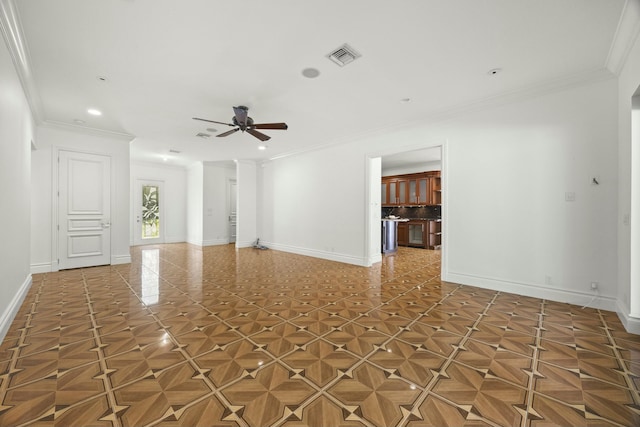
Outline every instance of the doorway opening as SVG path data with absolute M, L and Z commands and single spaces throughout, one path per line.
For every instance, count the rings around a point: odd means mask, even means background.
M 135 212 L 136 218 L 134 234 L 134 245 L 147 245 L 164 243 L 164 224 L 163 191 L 164 181 L 138 179 L 135 189 L 136 210 Z
M 431 219 L 438 220 L 439 233 L 437 245 L 441 253 L 441 273 L 445 272 L 447 248 L 446 179 L 446 170 L 445 166 L 446 150 L 445 144 L 441 143 L 430 146 L 423 146 L 401 151 L 395 150 L 373 153 L 368 156 L 368 177 L 369 181 L 368 202 L 368 261 L 372 264 L 382 259 L 382 233 L 381 222 L 383 217 L 389 217 L 398 216 L 402 218 Z M 382 184 L 382 177 L 429 173 L 441 172 L 438 179 L 438 199 L 420 203 L 420 198 L 404 205 L 400 203 L 392 207 L 387 200 L 383 203 L 384 198 L 388 196 L 388 187 Z M 412 188 L 412 182 L 407 182 L 405 188 L 400 185 L 409 195 Z M 416 181 L 415 186 L 429 188 L 427 184 Z M 423 236 L 428 236 L 423 232 L 429 228 L 422 226 Z M 431 221 L 425 223 L 432 226 Z
M 639 86 L 632 98 L 631 125 L 631 183 L 630 188 L 631 192 L 630 209 L 630 213 L 623 218 L 623 223 L 630 228 L 630 259 L 629 286 L 628 293 L 623 290 L 622 297 L 623 303 L 629 307 L 629 316 L 635 319 L 640 317 L 640 261 L 637 260 L 640 255 L 640 88 Z

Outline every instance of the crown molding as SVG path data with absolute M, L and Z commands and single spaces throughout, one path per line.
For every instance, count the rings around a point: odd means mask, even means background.
M 116 138 L 130 142 L 134 140 L 135 136 L 130 134 L 110 131 L 90 127 L 86 127 L 52 120 L 46 120 L 41 123 L 41 126 L 46 128 L 59 129 L 102 137 Z
M 20 81 L 34 120 L 37 124 L 41 123 L 43 119 L 43 107 L 34 82 L 32 71 L 30 64 L 30 57 L 22 29 L 21 23 L 17 9 L 13 0 L 0 0 L 0 31 L 4 39 L 13 61 L 15 69 Z
M 132 168 L 139 167 L 149 167 L 165 169 L 184 171 L 188 170 L 189 165 L 172 164 L 168 164 L 163 162 L 157 162 L 142 160 L 138 160 L 130 159 L 130 165 Z
M 418 119 L 409 121 L 392 124 L 353 135 L 340 138 L 331 142 L 297 150 L 293 150 L 270 157 L 264 163 L 326 149 L 353 142 L 418 125 L 442 122 L 489 108 L 493 108 L 541 96 L 612 79 L 617 77 L 608 69 L 604 67 L 564 76 L 556 79 L 537 83 L 483 98 L 472 100 L 447 109 L 437 110 L 427 114 Z
M 605 64 L 607 68 L 618 77 L 626 62 L 632 48 L 640 33 L 640 2 L 637 0 L 626 0 L 616 30 Z

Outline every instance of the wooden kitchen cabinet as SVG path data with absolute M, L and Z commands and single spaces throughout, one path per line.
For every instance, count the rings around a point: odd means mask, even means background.
M 386 177 L 382 179 L 381 192 L 381 202 L 382 206 L 404 206 L 409 205 L 409 182 L 407 179 L 394 177 Z
M 428 249 L 439 249 L 441 246 L 441 220 L 416 220 L 404 222 L 398 224 L 397 239 L 398 246 L 406 246 L 423 248 Z
M 400 222 L 398 223 L 397 234 L 397 242 L 398 246 L 408 246 L 409 244 L 408 223 L 406 222 Z
M 383 207 L 398 206 L 424 206 L 441 204 L 440 170 L 420 173 L 383 177 L 381 187 L 381 203 Z
M 439 249 L 441 246 L 442 229 L 441 228 L 441 220 L 428 220 L 427 241 L 427 249 Z
M 442 205 L 441 177 L 440 176 L 435 176 L 430 179 L 430 205 Z

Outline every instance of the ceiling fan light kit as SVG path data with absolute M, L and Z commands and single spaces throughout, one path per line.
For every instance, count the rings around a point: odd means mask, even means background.
M 234 129 L 216 135 L 216 137 L 225 137 L 239 131 L 246 132 L 262 141 L 267 141 L 271 137 L 256 130 L 257 129 L 284 130 L 288 129 L 287 123 L 268 123 L 256 124 L 251 117 L 248 116 L 248 107 L 242 105 L 237 107 L 233 107 L 234 112 L 234 116 L 232 119 L 232 123 L 228 123 L 193 117 L 195 118 L 192 119 L 234 127 Z

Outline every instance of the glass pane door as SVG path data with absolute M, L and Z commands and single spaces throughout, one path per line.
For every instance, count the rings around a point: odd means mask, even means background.
M 141 229 L 142 233 L 142 239 L 155 239 L 160 237 L 160 221 L 159 198 L 159 189 L 157 185 L 142 185 L 142 225 Z

